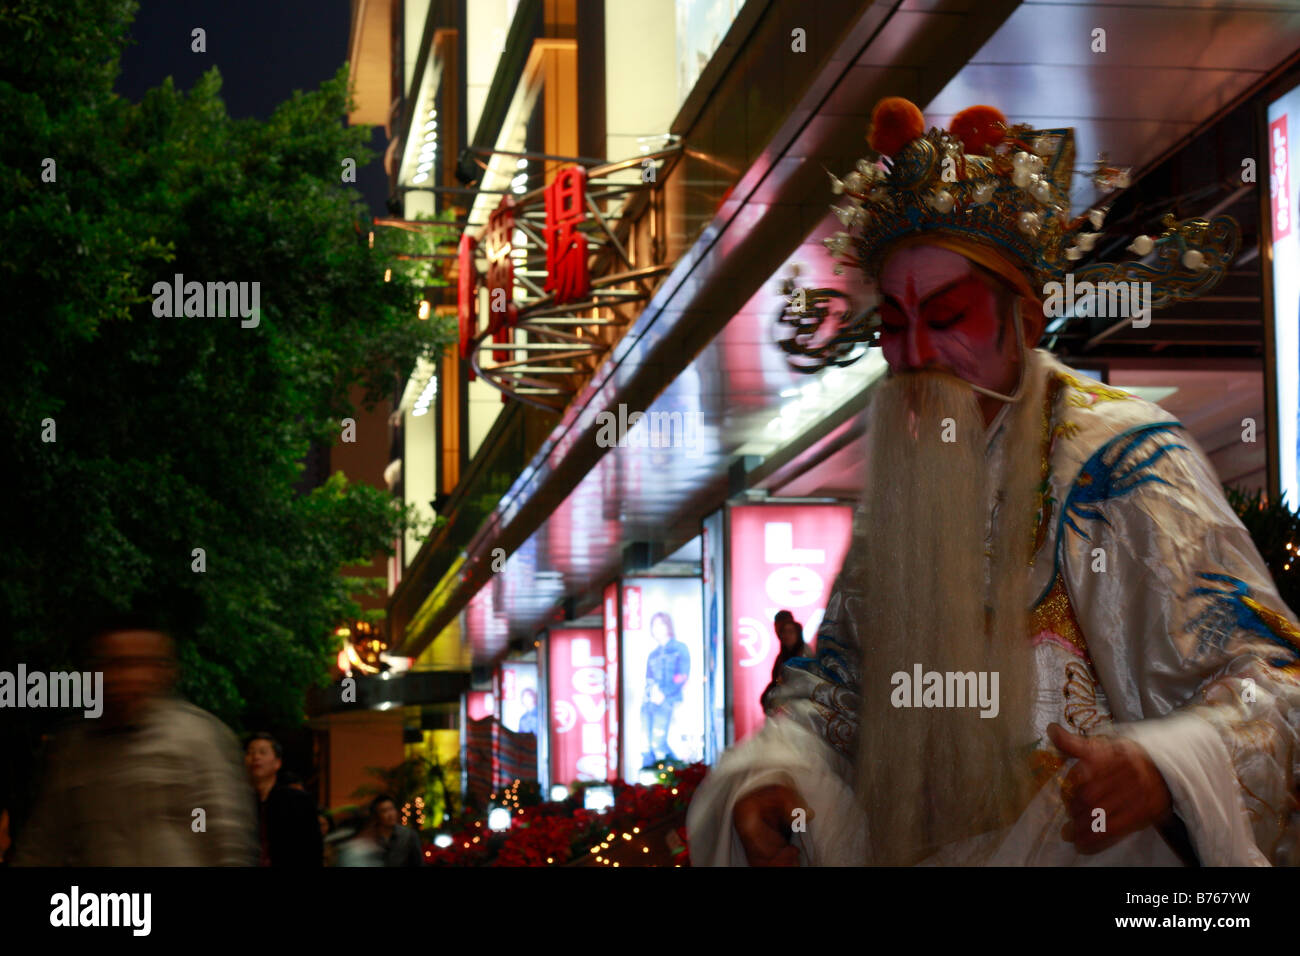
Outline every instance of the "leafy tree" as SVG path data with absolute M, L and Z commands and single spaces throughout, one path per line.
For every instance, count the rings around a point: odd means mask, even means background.
M 344 125 L 348 100 L 345 68 L 314 92 L 297 93 L 266 121 L 230 119 L 213 69 L 186 94 L 167 81 L 134 104 L 111 91 L 134 3 L 122 0 L 25 0 L 0 4 L 0 111 L 7 119 L 0 145 L 0 280 L 4 338 L 0 353 L 0 440 L 11 480 L 0 524 L 0 668 L 60 669 L 76 662 L 75 638 L 97 614 L 145 605 L 177 630 L 185 694 L 237 728 L 249 714 L 268 724 L 300 721 L 306 688 L 327 676 L 335 624 L 360 612 L 338 570 L 389 548 L 409 518 L 385 491 L 336 476 L 307 494 L 296 489 L 309 446 L 338 438 L 354 386 L 362 386 L 368 404 L 386 395 L 420 357 L 434 357 L 455 338 L 450 321 L 415 317 L 429 274 L 427 261 L 397 258 L 426 251 L 428 237 L 370 227 L 356 186 L 343 182 L 344 159 L 367 164 L 369 129 Z M 188 281 L 260 283 L 260 318 L 157 316 L 154 287 L 180 273 Z M 30 749 L 39 725 L 6 720 L 5 754 Z M 207 569 L 196 571 L 195 549 L 203 549 Z
M 1300 514 L 1290 508 L 1285 499 L 1268 501 L 1260 491 L 1250 491 L 1225 486 L 1226 497 L 1247 530 L 1270 571 L 1283 602 L 1294 611 L 1300 612 Z

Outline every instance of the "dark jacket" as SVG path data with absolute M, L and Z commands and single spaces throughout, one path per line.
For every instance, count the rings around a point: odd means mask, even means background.
M 262 838 L 263 864 L 275 867 L 323 867 L 323 840 L 321 835 L 314 802 L 305 792 L 291 787 L 277 786 L 269 792 L 267 799 L 259 803 L 259 826 Z
M 666 703 L 680 701 L 685 683 L 689 676 L 690 668 L 690 655 L 689 650 L 684 643 L 673 639 L 651 651 L 647 660 L 646 680 L 648 685 L 653 684 L 657 686 L 664 697 Z
M 762 693 L 760 699 L 761 704 L 765 712 L 769 712 L 771 705 L 771 694 L 780 683 L 782 671 L 787 663 L 798 658 L 806 658 L 814 656 L 812 650 L 804 641 L 800 640 L 799 644 L 789 652 L 782 648 L 774 663 L 771 680 Z
M 800 640 L 796 647 L 787 652 L 783 647 L 779 652 L 774 664 L 771 675 L 771 681 L 779 680 L 780 673 L 787 662 L 796 658 L 812 657 L 812 650 L 804 641 Z
M 382 853 L 384 867 L 424 866 L 424 860 L 418 832 L 405 826 L 397 825 L 390 837 L 386 840 L 376 836 L 376 840 Z

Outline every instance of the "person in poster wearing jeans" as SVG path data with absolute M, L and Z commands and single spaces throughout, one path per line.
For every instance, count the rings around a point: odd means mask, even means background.
M 658 612 L 651 618 L 650 629 L 656 645 L 647 658 L 645 697 L 642 707 L 642 720 L 646 738 L 646 748 L 643 758 L 643 766 L 649 767 L 663 760 L 678 761 L 668 743 L 668 735 L 676 707 L 682 700 L 683 689 L 690 672 L 690 654 L 686 645 L 676 639 L 671 618 L 666 612 Z

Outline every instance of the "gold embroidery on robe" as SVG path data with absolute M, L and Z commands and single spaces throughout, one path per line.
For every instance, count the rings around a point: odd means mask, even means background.
M 1089 407 L 1104 401 L 1118 401 L 1127 400 L 1133 397 L 1130 393 L 1096 382 L 1089 382 L 1065 372 L 1060 372 L 1059 375 L 1072 390 L 1067 397 L 1068 403 L 1074 407 Z
M 1080 652 L 1091 668 L 1091 660 L 1083 633 L 1073 610 L 1062 575 L 1058 572 L 1049 591 L 1038 605 L 1032 611 L 1030 617 L 1030 626 L 1031 636 L 1047 631 L 1057 635 L 1067 641 Z

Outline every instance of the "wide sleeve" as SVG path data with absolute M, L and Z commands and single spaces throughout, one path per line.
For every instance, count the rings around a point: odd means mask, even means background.
M 215 719 L 205 716 L 196 728 L 196 745 L 189 756 L 193 769 L 189 802 L 206 810 L 206 832 L 203 837 L 203 855 L 205 866 L 256 866 L 259 855 L 257 840 L 254 797 L 240 762 L 238 744 L 232 733 Z
M 843 587 L 844 574 L 832 592 L 818 635 L 818 657 L 792 661 L 784 669 L 782 683 L 771 691 L 773 710 L 761 730 L 727 750 L 696 791 L 686 818 L 693 865 L 748 865 L 731 821 L 736 801 L 764 786 L 779 784 L 793 788 L 806 802 L 806 831 L 793 833 L 793 842 L 804 865 L 859 865 L 864 857 L 862 813 L 853 795 L 853 760 L 856 744 L 859 651 L 855 622 L 862 619 L 855 594 Z
M 1135 427 L 1107 442 L 1084 463 L 1067 496 L 1060 518 L 1061 549 L 1067 586 L 1091 656 L 1120 732 L 1140 742 L 1162 773 L 1203 865 L 1300 864 L 1296 791 L 1300 730 L 1300 635 L 1293 613 L 1283 604 L 1256 547 L 1224 497 L 1212 467 L 1184 429 L 1172 422 Z

